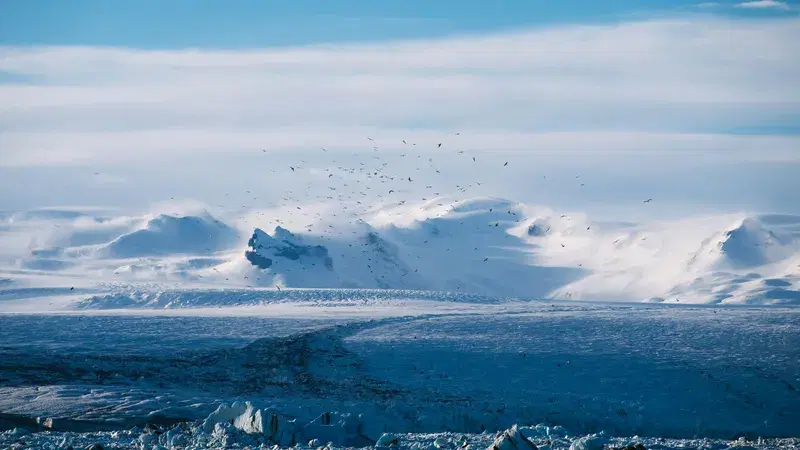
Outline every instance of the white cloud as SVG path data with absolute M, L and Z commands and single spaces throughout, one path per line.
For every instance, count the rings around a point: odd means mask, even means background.
M 417 148 L 437 153 L 437 142 L 448 138 L 441 131 L 391 130 L 353 127 L 324 128 L 298 127 L 294 128 L 275 128 L 264 131 L 247 130 L 191 129 L 74 133 L 49 133 L 33 132 L 0 134 L 0 148 L 15 149 L 3 156 L 0 167 L 20 167 L 42 165 L 90 164 L 99 161 L 114 164 L 124 164 L 155 160 L 167 154 L 195 158 L 205 153 L 258 152 L 262 149 L 289 151 L 324 148 L 331 150 L 369 150 L 372 144 L 365 141 L 365 135 L 374 137 L 382 152 L 410 150 L 402 141 L 421 144 Z M 703 134 L 699 133 L 676 133 L 592 131 L 540 132 L 493 131 L 467 131 L 440 151 L 451 153 L 456 149 L 472 152 L 537 153 L 543 156 L 554 156 L 567 153 L 590 155 L 607 154 L 679 154 L 716 161 L 723 160 L 748 161 L 800 161 L 800 138 L 792 136 Z
M 574 151 L 716 151 L 783 159 L 797 147 L 796 137 L 727 137 L 716 132 L 734 128 L 785 125 L 797 127 L 796 112 L 800 107 L 800 60 L 795 57 L 800 36 L 800 19 L 764 21 L 691 18 L 680 20 L 648 21 L 599 26 L 572 26 L 493 35 L 430 40 L 249 50 L 186 50 L 164 51 L 85 47 L 0 47 L 0 71 L 28 81 L 0 84 L 0 166 L 17 166 L 154 160 L 168 154 L 312 148 L 368 148 L 363 137 L 369 133 L 397 143 L 401 138 L 432 144 L 455 130 L 471 135 L 462 144 L 480 150 L 532 151 L 550 147 Z
M 758 0 L 752 1 L 744 2 L 736 4 L 736 7 L 742 8 L 759 9 L 777 9 L 785 11 L 791 10 L 791 6 L 786 3 L 781 1 L 771 0 Z

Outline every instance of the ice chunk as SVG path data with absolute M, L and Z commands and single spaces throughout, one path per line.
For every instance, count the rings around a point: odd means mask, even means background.
M 383 447 L 396 446 L 399 442 L 397 437 L 394 435 L 389 433 L 385 433 L 376 441 L 376 447 Z
M 295 421 L 281 417 L 278 412 L 272 409 L 263 410 L 255 408 L 251 402 L 236 402 L 229 406 L 225 405 L 219 406 L 203 423 L 203 429 L 207 432 L 226 431 L 217 425 L 230 424 L 233 428 L 248 434 L 257 434 L 264 435 L 269 441 L 282 446 L 292 446 L 296 444 L 297 440 L 295 425 Z
M 530 441 L 524 436 L 522 434 L 516 424 L 509 429 L 503 432 L 487 450 L 538 450 L 537 446 Z
M 357 417 L 348 413 L 343 414 L 334 412 L 327 412 L 322 414 L 304 427 L 304 435 L 310 437 L 312 436 L 326 442 L 330 442 L 337 446 L 341 446 L 348 445 L 356 441 L 359 435 L 359 421 Z
M 215 427 L 218 423 L 222 423 L 226 422 L 231 423 L 239 416 L 243 414 L 247 409 L 247 403 L 236 401 L 231 406 L 225 405 L 221 405 L 212 413 L 206 418 L 202 425 L 203 429 L 206 433 L 211 433 L 215 431 Z
M 156 444 L 158 440 L 158 436 L 148 433 L 143 433 L 139 438 L 142 448 L 148 448 L 146 449 L 152 448 Z
M 447 449 L 451 447 L 450 443 L 445 439 L 441 437 L 437 437 L 439 438 L 436 438 L 433 444 L 435 448 L 440 449 Z
M 598 434 L 594 434 L 582 437 L 572 442 L 570 446 L 570 450 L 603 450 L 605 446 L 608 442 L 608 440 L 602 432 Z
M 187 439 L 183 432 L 182 428 L 176 427 L 167 432 L 165 436 L 166 443 L 172 447 L 186 445 Z

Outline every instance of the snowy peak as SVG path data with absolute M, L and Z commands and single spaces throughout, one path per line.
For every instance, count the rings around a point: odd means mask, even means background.
M 264 270 L 272 268 L 277 259 L 300 262 L 316 266 L 318 262 L 329 270 L 333 270 L 333 262 L 326 247 L 321 245 L 308 245 L 303 243 L 301 237 L 278 225 L 274 231 L 272 236 L 257 227 L 248 242 L 248 247 L 245 253 L 245 257 L 252 265 Z
M 780 236 L 771 230 L 765 228 L 763 224 L 756 218 L 746 218 L 739 226 L 725 232 L 724 239 L 721 243 L 720 250 L 732 266 L 749 267 L 773 263 L 788 257 L 792 252 L 792 236 Z
M 709 238 L 704 241 L 699 252 L 690 260 L 690 266 L 702 265 L 714 269 L 744 269 L 773 264 L 790 257 L 798 250 L 794 237 L 781 226 L 775 227 L 769 226 L 760 216 L 752 216 L 744 219 L 732 227 Z
M 174 254 L 205 254 L 227 249 L 234 247 L 238 239 L 238 235 L 234 229 L 217 220 L 206 212 L 198 216 L 186 216 L 158 215 L 147 222 L 144 228 L 122 235 L 107 245 L 103 252 L 105 256 L 116 258 L 129 258 L 147 256 L 164 256 Z

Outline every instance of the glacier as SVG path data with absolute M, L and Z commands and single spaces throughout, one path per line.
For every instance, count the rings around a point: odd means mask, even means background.
M 596 221 L 584 215 L 493 198 L 460 200 L 436 198 L 419 203 L 399 203 L 366 208 L 346 218 L 316 213 L 314 225 L 251 217 L 243 222 L 219 212 L 124 214 L 106 211 L 7 214 L 0 237 L 0 285 L 0 448 L 79 448 L 99 444 L 105 448 L 354 447 L 435 449 L 518 447 L 560 449 L 605 448 L 795 448 L 800 431 L 799 309 L 800 217 L 732 214 L 645 223 Z
M 0 361 L 0 411 L 6 427 L 44 431 L 53 436 L 107 436 L 110 432 L 131 430 L 136 440 L 146 427 L 203 429 L 208 443 L 214 434 L 258 435 L 264 444 L 272 422 L 296 437 L 272 442 L 289 446 L 315 439 L 336 446 L 374 446 L 384 433 L 404 435 L 453 433 L 480 436 L 508 429 L 515 424 L 561 426 L 570 433 L 564 445 L 596 432 L 626 440 L 634 436 L 674 439 L 673 444 L 697 438 L 729 442 L 742 438 L 751 444 L 761 439 L 774 449 L 776 440 L 797 436 L 800 373 L 796 345 L 800 330 L 800 317 L 795 309 L 778 307 L 726 307 L 577 302 L 458 303 L 424 300 L 388 301 L 380 305 L 332 300 L 328 303 L 298 302 L 241 309 L 185 308 L 143 314 L 144 310 L 46 315 L 17 314 L 0 316 L 0 339 L 4 344 Z

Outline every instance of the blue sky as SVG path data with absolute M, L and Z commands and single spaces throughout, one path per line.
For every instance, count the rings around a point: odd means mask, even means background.
M 0 2 L 0 210 L 74 203 L 141 206 L 176 196 L 214 204 L 232 186 L 270 191 L 263 198 L 279 198 L 283 189 L 314 183 L 323 167 L 311 167 L 292 178 L 270 179 L 271 170 L 306 160 L 318 160 L 321 147 L 350 159 L 372 154 L 370 135 L 401 172 L 415 170 L 409 159 L 398 159 L 412 141 L 420 158 L 446 159 L 459 149 L 493 167 L 516 160 L 515 172 L 486 173 L 469 164 L 454 163 L 441 172 L 451 190 L 483 178 L 481 194 L 552 205 L 607 211 L 614 205 L 637 205 L 641 192 L 660 197 L 663 212 L 696 208 L 800 213 L 800 201 L 792 201 L 800 185 L 800 103 L 800 20 L 797 3 L 766 0 L 735 2 L 631 1 L 311 1 L 29 1 Z M 573 190 L 571 173 L 580 171 L 596 188 L 589 194 Z M 565 179 L 527 182 L 530 172 Z
M 442 0 L 438 1 L 420 0 L 388 1 L 360 0 L 241 0 L 229 2 L 218 0 L 115 0 L 28 0 L 3 2 L 0 8 L 0 44 L 125 46 L 140 48 L 179 48 L 186 47 L 231 48 L 310 44 L 323 42 L 368 41 L 407 38 L 426 38 L 462 34 L 470 34 L 572 23 L 598 23 L 689 14 L 712 14 L 739 17 L 779 17 L 798 14 L 790 3 L 779 2 L 758 8 L 735 7 L 739 2 L 700 2 L 696 0 L 624 0 L 602 1 L 574 0 L 547 1 L 539 0 Z M 793 10 L 787 10 L 780 5 L 789 5 Z

